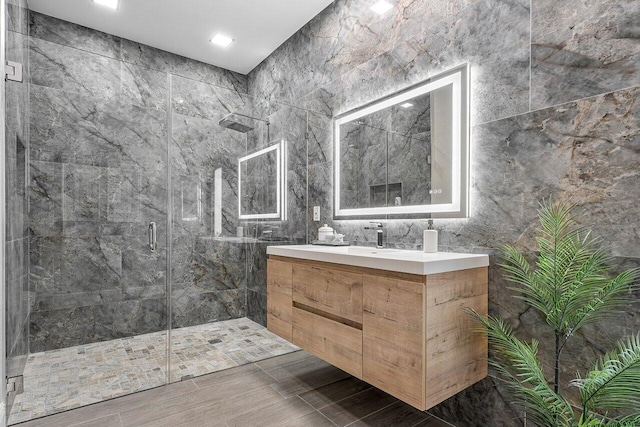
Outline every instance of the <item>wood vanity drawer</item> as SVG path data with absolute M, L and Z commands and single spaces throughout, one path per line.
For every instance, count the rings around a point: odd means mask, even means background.
M 360 379 L 362 378 L 362 331 L 358 329 L 295 307 L 293 307 L 293 343 L 352 375 Z
M 290 263 L 272 260 L 267 260 L 267 329 L 279 336 L 289 341 L 292 341 L 292 264 Z
M 293 264 L 293 301 L 350 321 L 362 325 L 362 275 L 342 270 L 303 265 Z

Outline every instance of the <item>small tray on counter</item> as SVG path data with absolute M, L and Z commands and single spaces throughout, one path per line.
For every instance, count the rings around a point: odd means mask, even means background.
M 312 240 L 312 245 L 332 246 L 350 246 L 350 242 L 349 241 L 337 242 L 329 242 L 317 240 Z

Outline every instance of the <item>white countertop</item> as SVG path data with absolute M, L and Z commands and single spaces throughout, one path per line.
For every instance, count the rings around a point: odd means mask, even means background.
M 421 251 L 403 250 L 389 248 L 379 249 L 357 246 L 342 246 L 338 247 L 313 245 L 291 245 L 287 246 L 267 246 L 267 254 L 272 255 L 355 266 L 415 274 L 426 275 L 489 266 L 489 257 L 485 254 L 475 254 L 442 252 L 434 253 L 425 253 Z

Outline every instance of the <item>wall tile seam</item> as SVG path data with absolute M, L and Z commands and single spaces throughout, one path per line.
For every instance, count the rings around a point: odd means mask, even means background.
M 629 91 L 633 89 L 640 88 L 640 84 L 635 85 L 617 89 L 588 96 L 571 100 L 556 104 L 539 108 L 522 113 L 512 115 L 472 125 L 472 128 L 489 124 L 505 120 L 511 119 L 530 114 L 550 109 L 557 108 L 570 104 L 577 103 L 581 101 L 598 98 L 599 97 L 612 94 L 619 92 Z
M 532 77 L 533 59 L 532 54 L 533 46 L 532 48 L 533 38 L 532 34 L 533 30 L 533 0 L 530 0 L 529 3 L 529 65 L 528 69 L 529 75 L 529 86 L 528 97 L 529 99 L 528 108 L 530 112 L 532 105 Z
M 155 68 L 143 66 L 126 60 L 122 59 L 122 42 L 119 43 L 120 47 L 120 58 L 117 58 L 77 47 L 65 45 L 29 35 L 27 35 L 29 42 L 33 39 L 42 41 L 78 51 L 92 55 L 98 56 L 104 58 L 124 64 L 128 64 L 142 69 L 154 71 L 181 78 L 207 85 L 233 91 L 243 95 L 251 96 L 248 90 L 248 84 L 244 84 L 247 86 L 247 91 L 240 91 L 237 87 L 231 86 L 230 87 L 211 83 L 204 81 L 169 72 Z M 211 67 L 215 67 L 222 71 L 222 74 L 235 72 L 186 57 L 182 57 L 194 61 L 204 64 Z M 132 42 L 168 53 L 177 57 L 181 57 L 180 55 L 177 55 L 170 52 L 140 43 L 132 41 Z M 241 76 L 243 76 L 246 80 L 247 75 L 236 73 Z M 121 69 L 119 78 L 122 79 L 122 69 Z
M 132 102 L 128 102 L 129 100 L 123 94 L 121 90 L 118 94 L 112 97 L 104 97 L 67 89 L 38 84 L 30 81 L 28 83 L 29 87 L 34 86 L 60 92 L 61 93 L 88 98 L 97 102 L 110 103 L 114 103 L 119 101 L 123 101 L 120 105 L 132 106 L 147 111 L 151 111 L 164 112 L 165 110 L 155 106 L 147 106 Z M 41 163 L 70 164 L 78 164 L 66 161 L 59 162 L 55 162 L 47 160 L 34 160 Z M 243 96 L 250 96 L 238 91 L 224 87 L 216 86 L 225 90 L 233 91 Z M 169 112 L 181 115 L 183 114 L 176 112 L 173 106 Z M 173 98 L 168 96 L 167 97 L 171 102 Z M 196 81 L 197 83 L 208 84 L 202 82 Z M 184 115 L 187 117 L 196 117 L 194 116 Z M 165 73 L 166 75 L 175 76 L 171 74 Z M 99 168 L 104 166 L 95 166 Z

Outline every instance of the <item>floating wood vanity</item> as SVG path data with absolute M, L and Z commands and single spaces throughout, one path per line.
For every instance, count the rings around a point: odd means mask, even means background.
M 269 247 L 267 279 L 267 328 L 274 333 L 356 377 L 422 410 L 430 408 L 487 376 L 487 341 L 485 335 L 473 331 L 479 327 L 465 312 L 466 307 L 486 315 L 488 303 L 487 274 L 488 256 L 481 255 L 449 254 L 426 254 L 414 251 L 376 251 L 366 247 L 361 254 L 360 249 L 336 248 L 317 249 L 306 245 Z

